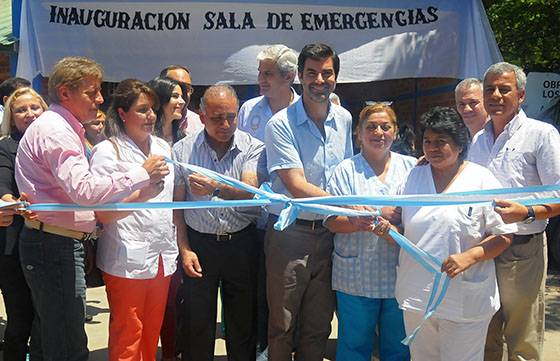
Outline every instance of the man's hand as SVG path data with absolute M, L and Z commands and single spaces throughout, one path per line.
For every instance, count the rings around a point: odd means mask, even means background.
M 189 277 L 194 278 L 202 278 L 202 268 L 199 262 L 198 257 L 194 251 L 186 250 L 181 253 L 182 265 L 184 270 Z
M 528 214 L 528 210 L 524 205 L 506 200 L 495 200 L 495 206 L 494 208 L 495 212 L 499 214 L 505 223 L 513 223 L 520 222 L 526 219 Z
M 170 173 L 170 171 L 167 165 L 163 156 L 152 155 L 143 163 L 142 167 L 146 169 L 150 177 L 150 183 L 153 184 L 160 182 L 166 176 Z
M 477 262 L 475 258 L 471 256 L 468 252 L 464 252 L 451 255 L 443 262 L 441 269 L 442 272 L 446 272 L 450 278 L 453 278 L 470 267 Z
M 205 176 L 201 175 L 197 173 L 195 173 L 188 176 L 188 179 L 191 191 L 195 195 L 199 196 L 206 195 L 211 195 L 218 186 L 218 182 L 215 181 Z

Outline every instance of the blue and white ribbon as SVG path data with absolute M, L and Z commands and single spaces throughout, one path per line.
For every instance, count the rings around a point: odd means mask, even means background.
M 362 216 L 379 216 L 379 211 L 372 212 L 347 208 L 342 206 L 370 206 L 376 208 L 385 206 L 414 207 L 458 205 L 465 204 L 483 206 L 493 205 L 493 199 L 504 198 L 526 205 L 547 204 L 560 203 L 557 193 L 560 189 L 560 185 L 548 185 L 524 187 L 438 194 L 375 196 L 338 196 L 314 197 L 293 199 L 281 194 L 274 193 L 266 183 L 259 188 L 249 185 L 238 180 L 198 166 L 166 159 L 168 162 L 205 176 L 223 184 L 254 194 L 254 199 L 238 200 L 189 201 L 159 202 L 116 203 L 93 206 L 81 206 L 73 204 L 44 203 L 30 204 L 23 202 L 5 202 L 0 200 L 0 209 L 17 205 L 34 212 L 49 211 L 69 212 L 80 211 L 135 211 L 149 209 L 189 209 L 235 207 L 267 206 L 273 204 L 283 204 L 283 208 L 274 227 L 277 231 L 283 230 L 293 223 L 301 211 L 310 212 L 323 215 Z M 420 248 L 405 237 L 391 229 L 388 233 L 402 249 L 409 254 L 425 269 L 434 275 L 434 285 L 422 321 L 415 330 L 401 342 L 408 345 L 414 338 L 426 320 L 432 316 L 442 301 L 446 293 L 450 279 L 445 272 L 441 272 L 442 260 L 437 259 Z M 542 198 L 534 198 L 537 194 Z

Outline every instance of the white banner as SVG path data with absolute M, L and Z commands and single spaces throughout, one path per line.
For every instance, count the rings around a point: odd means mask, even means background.
M 553 106 L 558 106 L 556 105 L 560 100 L 560 74 L 551 73 L 530 72 L 527 77 L 526 95 L 523 108 L 527 115 L 531 117 L 549 122 L 553 122 L 553 119 L 545 119 L 542 114 L 545 113 Z
M 323 42 L 333 47 L 341 57 L 340 82 L 359 82 L 412 77 L 448 77 L 453 78 L 480 77 L 489 65 L 502 59 L 480 0 L 385 1 L 348 0 L 300 1 L 221 1 L 53 1 L 23 0 L 17 75 L 31 79 L 39 73 L 47 77 L 54 63 L 63 56 L 78 55 L 93 58 L 105 67 L 105 80 L 116 81 L 131 77 L 148 80 L 156 76 L 163 67 L 172 64 L 181 64 L 190 68 L 195 85 L 207 85 L 222 81 L 234 84 L 255 84 L 257 75 L 256 53 L 270 44 L 282 43 L 298 51 L 307 43 Z

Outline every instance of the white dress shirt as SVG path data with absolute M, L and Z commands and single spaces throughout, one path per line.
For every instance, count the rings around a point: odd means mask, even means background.
M 509 234 L 517 231 L 516 224 L 504 224 L 500 216 L 494 212 L 491 206 L 459 205 L 455 206 L 417 207 L 408 206 L 402 208 L 402 224 L 404 228 L 404 236 L 426 252 L 442 261 L 451 255 L 463 252 L 473 247 L 488 235 Z M 485 260 L 477 263 L 451 280 L 446 294 L 442 302 L 434 314 L 434 317 L 460 322 L 488 319 L 499 309 L 500 303 L 493 260 Z M 424 313 L 433 285 L 434 275 L 426 270 L 407 253 L 401 249 L 400 253 L 395 294 L 402 310 Z M 499 188 L 499 182 L 488 170 L 474 163 L 468 163 L 461 173 L 455 178 L 444 193 L 482 190 Z M 437 194 L 430 165 L 425 165 L 412 168 L 404 186 L 403 194 Z
M 558 132 L 552 125 L 527 117 L 521 109 L 518 114 L 508 123 L 501 134 L 494 140 L 493 121 L 487 122 L 484 128 L 475 135 L 469 153 L 469 160 L 486 167 L 490 170 L 505 188 L 555 184 L 560 183 L 560 136 Z M 528 224 L 518 223 L 519 234 L 531 234 L 543 232 L 546 228 L 547 220 L 541 220 Z
M 158 270 L 158 263 L 160 254 L 162 258 L 165 277 L 175 272 L 178 253 L 175 230 L 173 223 L 171 209 L 147 209 L 133 212 L 126 217 L 114 222 L 104 224 L 104 229 L 98 242 L 97 255 L 97 265 L 101 270 L 114 276 L 135 279 L 150 279 L 156 277 Z M 91 171 L 95 174 L 101 174 L 106 175 L 115 172 L 124 172 L 136 168 L 148 158 L 129 137 L 123 137 L 104 141 L 94 147 L 91 162 Z M 174 168 L 169 166 L 170 172 L 164 179 L 164 189 L 156 196 L 146 202 L 164 202 L 173 200 L 174 174 Z M 163 139 L 151 136 L 150 154 L 171 157 L 171 148 Z

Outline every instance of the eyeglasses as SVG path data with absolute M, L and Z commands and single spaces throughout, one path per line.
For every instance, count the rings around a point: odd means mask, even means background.
M 233 121 L 237 118 L 237 114 L 235 113 L 229 113 L 225 114 L 220 114 L 222 115 L 213 116 L 209 118 L 212 122 L 217 123 L 221 123 L 225 120 L 227 120 L 229 124 L 230 123 L 235 122 Z
M 194 93 L 194 89 L 192 85 L 190 84 L 185 83 L 181 83 L 181 84 L 184 88 L 185 92 L 190 96 Z

